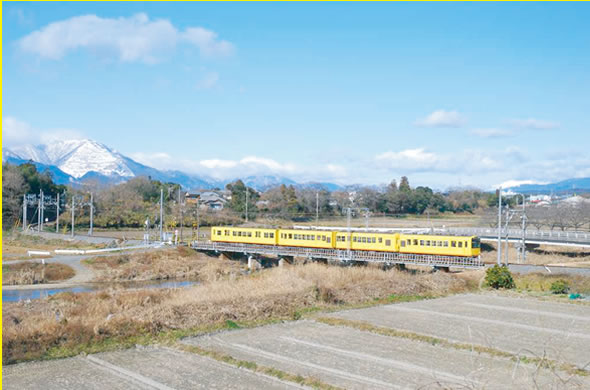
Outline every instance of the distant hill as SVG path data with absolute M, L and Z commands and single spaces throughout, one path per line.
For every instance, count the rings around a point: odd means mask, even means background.
M 529 194 L 547 194 L 572 193 L 576 192 L 581 193 L 590 192 L 590 178 L 573 178 L 554 183 L 544 184 L 524 184 L 517 186 L 508 188 L 506 189 L 515 192 Z

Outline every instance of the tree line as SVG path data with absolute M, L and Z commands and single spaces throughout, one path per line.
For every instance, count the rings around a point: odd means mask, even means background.
M 425 185 L 412 188 L 407 177 L 402 177 L 398 184 L 396 179 L 383 188 L 365 187 L 347 191 L 337 191 L 281 185 L 260 193 L 239 180 L 227 185 L 225 190 L 230 194 L 223 210 L 197 209 L 197 204 L 188 202 L 181 186 L 175 183 L 165 183 L 146 177 L 138 177 L 116 185 L 102 186 L 98 183 L 88 182 L 80 187 L 56 185 L 48 172 L 39 172 L 32 163 L 19 165 L 3 164 L 3 227 L 10 228 L 19 224 L 22 218 L 22 199 L 24 193 L 37 193 L 41 190 L 54 198 L 60 192 L 61 198 L 60 226 L 68 230 L 71 214 L 69 207 L 73 195 L 76 200 L 76 225 L 83 227 L 89 225 L 90 216 L 89 199 L 93 192 L 94 216 L 94 226 L 107 228 L 144 227 L 147 220 L 151 226 L 159 224 L 159 210 L 160 190 L 164 191 L 164 205 L 165 223 L 167 227 L 221 224 L 238 224 L 244 222 L 246 215 L 246 198 L 249 221 L 259 219 L 271 222 L 312 220 L 317 216 L 324 218 L 346 215 L 348 207 L 352 209 L 355 216 L 366 214 L 396 216 L 447 213 L 481 213 L 491 226 L 495 223 L 494 212 L 485 210 L 497 207 L 498 195 L 477 190 L 452 190 L 444 193 L 435 191 Z M 558 229 L 580 228 L 589 222 L 590 210 L 586 203 L 578 207 L 528 208 L 527 213 L 529 225 Z M 503 204 L 511 208 L 518 207 L 519 197 L 503 197 Z M 55 219 L 55 208 L 47 207 L 45 213 L 51 222 Z M 36 223 L 34 206 L 28 214 L 30 223 Z

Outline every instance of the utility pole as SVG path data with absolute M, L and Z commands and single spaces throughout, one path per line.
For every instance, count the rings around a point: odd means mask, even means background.
M 199 198 L 197 198 L 197 243 L 199 240 L 199 235 L 200 231 L 199 230 L 200 226 L 199 211 L 200 206 L 199 205 Z
M 26 194 L 24 194 L 23 197 L 23 222 L 22 227 L 23 225 L 23 231 L 26 231 L 27 229 L 27 203 Z
M 60 206 L 60 195 L 61 194 L 57 193 L 56 208 L 56 233 L 59 233 L 59 224 Z
M 521 259 L 523 264 L 526 263 L 526 221 L 527 219 L 526 214 L 526 210 L 525 206 L 526 204 L 525 195 L 522 195 L 523 199 L 522 212 L 522 246 L 521 248 L 522 252 Z
M 161 188 L 160 208 L 160 241 L 163 241 L 163 188 Z
M 75 220 L 75 196 L 76 195 L 72 194 L 72 198 L 71 215 L 71 237 L 74 238 L 75 224 L 74 226 Z
M 352 243 L 351 234 L 351 207 L 347 208 L 347 241 L 348 241 L 347 245 L 348 257 L 350 261 L 351 253 L 351 241 Z
M 501 264 L 501 230 L 502 232 L 501 225 L 501 215 L 502 207 L 501 203 L 502 195 L 502 188 L 501 186 L 498 190 L 498 232 L 497 253 L 497 265 L 500 266 Z
M 246 198 L 245 209 L 245 218 L 246 224 L 248 221 L 248 192 L 248 188 L 246 185 L 246 193 L 245 200 Z
M 369 220 L 370 212 L 368 208 L 364 211 L 366 211 L 365 217 L 366 221 L 365 220 L 366 229 L 370 228 L 369 227 Z
M 91 237 L 93 234 L 93 216 L 94 212 L 93 199 L 93 194 L 91 191 L 90 198 L 90 226 L 89 233 L 88 233 Z
M 316 192 L 316 224 L 318 223 L 319 219 L 319 194 L 320 193 Z
M 37 213 L 38 217 L 37 231 L 39 232 L 41 231 L 40 226 L 41 228 L 41 196 L 42 192 L 40 189 L 40 195 L 38 201 L 38 209 Z
M 180 186 L 178 190 L 179 192 L 179 197 L 178 195 L 179 200 L 179 204 L 180 220 L 180 240 L 182 243 L 183 237 L 183 227 L 184 223 L 183 222 L 184 210 L 184 206 L 185 205 L 181 204 L 181 189 Z
M 41 222 L 40 227 L 40 231 L 43 231 L 44 219 L 44 210 L 45 206 L 44 201 L 44 194 L 42 190 L 41 189 L 40 196 L 40 217 Z

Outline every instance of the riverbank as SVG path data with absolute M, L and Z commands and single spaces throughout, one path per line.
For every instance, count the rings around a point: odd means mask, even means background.
M 456 274 L 434 273 L 412 273 L 394 270 L 385 271 L 369 267 L 337 267 L 314 264 L 272 269 L 249 275 L 235 275 L 183 289 L 121 291 L 111 290 L 94 293 L 64 293 L 36 301 L 3 304 L 3 364 L 27 360 L 60 357 L 139 344 L 149 344 L 163 339 L 180 337 L 221 328 L 237 323 L 256 323 L 295 319 L 310 311 L 329 310 L 357 305 L 372 305 L 403 299 L 414 299 L 475 290 L 482 275 L 482 271 Z

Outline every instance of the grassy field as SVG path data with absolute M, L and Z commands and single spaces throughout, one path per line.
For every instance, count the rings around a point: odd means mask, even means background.
M 68 265 L 58 263 L 44 264 L 46 265 L 36 262 L 22 262 L 22 263 L 6 265 L 2 265 L 2 285 L 15 285 L 38 284 L 66 280 L 72 278 L 75 274 L 74 270 Z
M 27 250 L 35 250 L 52 251 L 56 249 L 62 249 L 66 248 L 71 249 L 84 249 L 101 248 L 105 245 L 94 244 L 56 239 L 47 239 L 35 235 L 23 234 L 16 232 L 3 232 L 2 241 L 2 251 L 3 259 L 7 260 L 30 259 L 27 255 Z
M 31 302 L 7 303 L 3 305 L 3 360 L 5 364 L 24 360 L 75 355 L 83 351 L 89 352 L 143 343 L 151 343 L 240 324 L 249 324 L 296 319 L 311 311 L 332 310 L 361 305 L 370 305 L 391 302 L 401 299 L 417 299 L 473 290 L 477 287 L 482 271 L 459 274 L 431 273 L 412 273 L 393 270 L 386 271 L 369 267 L 352 267 L 346 268 L 313 264 L 307 265 L 268 269 L 262 272 L 242 276 L 234 274 L 189 288 L 173 290 L 110 290 L 93 293 L 62 293 L 46 299 Z
M 95 281 L 104 282 L 175 279 L 187 279 L 201 281 L 213 281 L 233 274 L 237 274 L 245 268 L 238 262 L 220 261 L 216 258 L 195 251 L 186 247 L 178 247 L 164 250 L 124 254 L 105 257 L 97 257 L 85 260 L 84 264 L 92 268 L 96 275 Z

